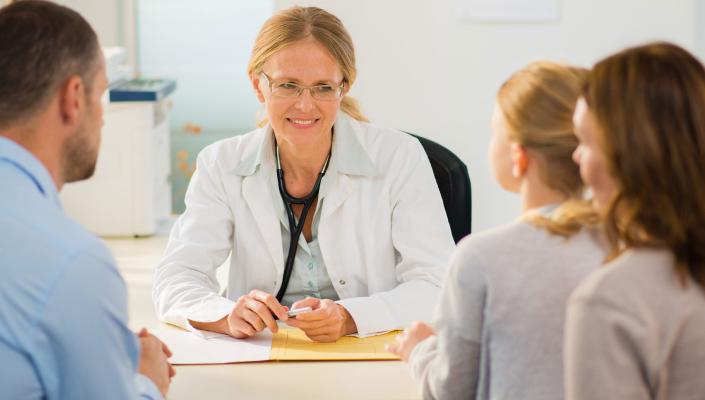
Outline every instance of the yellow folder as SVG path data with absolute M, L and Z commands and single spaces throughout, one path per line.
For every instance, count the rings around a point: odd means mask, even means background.
M 319 343 L 311 341 L 301 330 L 292 328 L 281 328 L 273 336 L 270 360 L 286 360 L 290 361 L 299 360 L 398 360 L 398 357 L 385 351 L 385 344 L 392 343 L 400 331 L 394 331 L 380 335 L 362 338 L 345 336 L 333 343 Z

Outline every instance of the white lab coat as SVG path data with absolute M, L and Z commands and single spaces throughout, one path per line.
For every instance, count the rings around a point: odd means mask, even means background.
M 401 132 L 357 121 L 341 112 L 335 121 L 330 166 L 324 178 L 328 185 L 327 195 L 321 205 L 318 238 L 323 259 L 331 280 L 342 304 L 354 319 L 360 335 L 402 328 L 414 320 L 430 320 L 447 263 L 454 248 L 454 244 L 442 202 L 427 156 L 417 139 Z M 271 184 L 275 171 L 272 127 L 268 126 L 243 135 L 221 140 L 205 148 L 198 156 L 197 167 L 186 194 L 186 210 L 173 227 L 165 254 L 156 271 L 153 295 L 158 316 L 166 322 L 188 327 L 188 320 L 207 322 L 219 320 L 230 312 L 236 299 L 254 288 L 276 294 L 281 284 L 285 259 L 283 250 L 279 214 L 284 209 L 282 205 L 272 204 L 272 192 L 277 187 Z M 227 298 L 221 296 L 215 270 L 224 263 L 231 254 Z

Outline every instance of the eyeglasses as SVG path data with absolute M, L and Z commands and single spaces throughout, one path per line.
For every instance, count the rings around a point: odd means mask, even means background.
M 290 82 L 285 82 L 281 83 L 273 82 L 271 78 L 265 73 L 261 71 L 261 74 L 267 81 L 273 96 L 283 98 L 296 98 L 300 96 L 304 90 L 309 90 L 310 95 L 316 100 L 327 101 L 331 101 L 339 99 L 342 96 L 345 83 L 344 81 L 339 84 L 341 85 L 335 86 L 326 84 L 310 86 L 305 86 Z

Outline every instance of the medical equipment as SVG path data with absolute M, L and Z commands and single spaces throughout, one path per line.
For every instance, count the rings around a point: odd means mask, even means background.
M 288 193 L 284 179 L 284 174 L 281 165 L 278 145 L 275 140 L 275 148 L 277 168 L 277 174 L 279 191 L 285 206 L 289 224 L 290 240 L 288 253 L 283 276 L 282 284 L 276 296 L 277 300 L 281 302 L 286 291 L 291 275 L 300 235 L 303 231 L 307 215 L 310 208 L 318 194 L 321 181 L 326 172 L 330 158 L 330 151 L 327 157 L 311 192 L 307 195 L 303 197 L 296 197 L 292 196 Z M 297 224 L 293 209 L 294 204 L 303 206 L 299 219 L 299 223 Z

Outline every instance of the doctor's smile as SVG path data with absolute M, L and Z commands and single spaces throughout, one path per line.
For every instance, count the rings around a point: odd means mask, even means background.
M 320 120 L 318 119 L 297 119 L 287 118 L 287 121 L 291 123 L 295 128 L 301 129 L 305 129 L 313 127 L 315 123 L 316 123 Z

